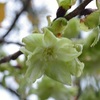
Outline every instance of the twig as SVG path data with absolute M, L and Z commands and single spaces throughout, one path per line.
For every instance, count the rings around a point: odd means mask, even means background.
M 2 82 L 0 82 L 0 85 L 11 92 L 11 93 L 15 94 L 19 99 L 20 97 L 20 96 L 17 92 L 12 89 L 8 87 L 4 87 L 4 84 L 3 86 Z
M 21 51 L 17 51 L 17 52 L 11 55 L 5 57 L 1 59 L 0 60 L 0 64 L 7 62 L 11 61 L 9 60 L 14 60 L 18 58 L 22 53 Z
M 69 20 L 77 15 L 79 15 L 84 9 L 92 0 L 84 0 L 86 1 L 82 1 L 84 2 L 80 4 L 77 8 L 67 15 L 64 17 L 68 20 Z
M 24 45 L 18 42 L 9 41 L 5 41 L 6 44 L 15 44 L 21 46 L 22 46 Z
M 75 96 L 75 100 L 79 100 L 80 95 L 81 97 L 81 91 L 82 93 L 80 85 L 78 88 L 78 92 L 76 98 Z
M 15 91 L 10 88 L 7 88 L 10 92 L 14 94 L 18 97 L 20 98 L 20 95 Z
M 21 46 L 22 46 L 24 45 L 18 42 L 8 41 L 7 41 L 3 39 L 0 39 L 0 43 L 11 44 L 15 44 Z
M 12 24 L 9 29 L 2 38 L 5 38 L 13 28 L 15 24 L 19 17 L 23 12 L 24 11 L 28 8 L 30 1 L 31 0 L 26 0 L 26 4 L 25 2 L 23 9 L 17 14 L 16 15 L 16 16 Z
M 80 79 L 77 79 L 76 81 L 76 85 L 78 88 L 78 90 L 77 95 L 76 95 L 74 100 L 79 100 L 80 95 L 81 97 L 82 92 L 81 88 Z

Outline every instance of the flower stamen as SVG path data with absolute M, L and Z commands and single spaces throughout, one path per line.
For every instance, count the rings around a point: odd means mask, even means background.
M 53 58 L 54 51 L 53 47 L 47 47 L 49 48 L 45 48 L 43 54 L 45 60 L 52 60 Z

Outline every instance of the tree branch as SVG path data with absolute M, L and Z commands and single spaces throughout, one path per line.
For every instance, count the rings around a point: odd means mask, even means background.
M 7 41 L 3 39 L 0 39 L 0 43 L 11 44 L 15 44 L 21 46 L 22 46 L 24 45 L 18 42 L 8 41 Z
M 85 16 L 90 14 L 97 10 L 98 9 L 94 9 L 88 8 L 89 9 L 84 9 L 80 14 L 80 16 L 84 15 Z
M 0 64 L 7 62 L 11 61 L 9 60 L 14 60 L 18 58 L 21 54 L 24 54 L 20 51 L 17 51 L 17 52 L 11 55 L 5 57 L 1 59 L 0 60 Z
M 1 83 L 3 82 L 0 82 L 0 85 L 6 89 L 17 96 L 19 99 L 20 97 L 20 96 L 17 92 L 12 89 L 8 87 L 4 87 L 5 86 Z
M 20 16 L 28 7 L 31 0 L 26 0 L 26 3 L 24 3 L 24 6 L 21 11 L 17 14 L 16 15 L 16 16 L 12 24 L 9 29 L 2 38 L 5 38 L 13 28 L 16 22 Z
M 72 12 L 65 16 L 66 19 L 69 20 L 77 15 L 79 15 L 84 9 L 92 0 L 84 0 L 83 3 L 82 3 L 74 10 Z
M 82 92 L 81 88 L 80 79 L 76 79 L 76 86 L 78 87 L 78 91 L 76 96 L 75 96 L 74 100 L 79 100 L 80 95 L 81 97 Z

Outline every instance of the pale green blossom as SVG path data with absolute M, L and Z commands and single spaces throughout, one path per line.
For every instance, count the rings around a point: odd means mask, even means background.
M 39 33 L 34 33 L 24 38 L 23 41 L 25 43 L 25 47 L 21 48 L 21 51 L 27 56 L 27 60 L 26 63 L 28 67 L 27 71 L 25 75 L 26 78 L 30 78 L 28 79 L 32 81 L 30 82 L 33 82 L 38 78 L 45 74 L 49 77 L 53 79 L 63 83 L 66 84 L 71 84 L 71 75 L 80 76 L 83 68 L 84 66 L 84 64 L 79 61 L 77 57 L 82 53 L 82 45 L 78 44 L 75 44 L 70 40 L 66 38 L 59 38 L 55 37 L 55 36 L 51 31 L 46 28 L 44 28 L 43 33 L 45 34 Z

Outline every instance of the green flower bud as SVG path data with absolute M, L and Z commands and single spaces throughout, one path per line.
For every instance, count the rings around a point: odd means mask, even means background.
M 59 36 L 60 33 L 61 35 L 64 29 L 67 24 L 67 20 L 64 18 L 59 18 L 57 19 L 52 22 L 50 27 L 48 27 L 50 31 L 51 30 L 52 31 L 54 35 Z
M 100 11 L 98 10 L 96 11 L 95 11 L 89 15 L 87 15 L 84 21 L 84 24 L 90 29 L 94 28 L 100 25 Z
M 74 18 L 70 20 L 69 19 L 68 23 L 65 28 L 63 32 L 63 36 L 69 38 L 73 38 L 79 34 L 79 29 L 80 31 L 79 27 L 79 23 L 78 19 Z
M 59 6 L 61 6 L 65 9 L 67 10 L 67 9 L 71 8 L 72 5 L 75 4 L 76 0 L 57 0 Z

